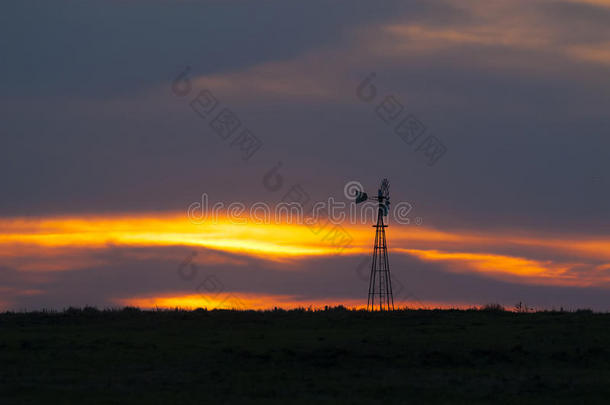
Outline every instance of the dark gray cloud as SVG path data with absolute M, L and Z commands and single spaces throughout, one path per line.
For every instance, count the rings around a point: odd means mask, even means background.
M 61 0 L 55 1 L 8 2 L 2 5 L 2 37 L 0 41 L 4 62 L 0 68 L 4 94 L 11 97 L 61 95 L 93 97 L 97 98 L 129 93 L 171 79 L 174 70 L 190 63 L 198 74 L 240 69 L 260 62 L 289 58 L 309 49 L 340 39 L 343 31 L 353 25 L 381 20 L 390 17 L 399 10 L 415 11 L 425 8 L 422 1 L 403 6 L 399 1 L 387 2 L 383 7 L 364 1 L 353 2 L 347 7 L 339 3 L 315 0 L 305 3 L 276 0 L 263 2 L 235 1 L 112 0 L 102 2 Z
M 372 191 L 382 177 L 391 178 L 393 201 L 409 200 L 425 224 L 439 228 L 514 228 L 564 234 L 608 235 L 610 231 L 610 151 L 609 9 L 584 2 L 523 2 L 523 9 L 506 2 L 372 2 L 200 1 L 73 1 L 8 2 L 0 6 L 0 47 L 4 57 L 0 69 L 0 216 L 184 210 L 205 191 L 212 201 L 278 202 L 291 185 L 301 184 L 314 199 L 341 198 L 345 182 L 357 179 Z M 172 263 L 156 260 L 56 274 L 49 295 L 30 295 L 21 302 L 54 305 L 106 303 L 112 288 L 124 295 L 170 288 L 186 288 L 162 275 Z M 601 308 L 603 291 L 514 285 L 473 276 L 448 274 L 433 266 L 410 281 L 427 280 L 417 295 L 430 300 L 514 301 L 521 299 L 546 306 L 570 303 Z M 340 284 L 353 266 L 340 259 L 312 264 L 311 268 L 344 268 L 324 274 L 314 271 L 275 275 L 264 263 L 227 270 L 227 281 L 233 288 L 298 294 L 299 286 L 308 286 L 307 294 L 351 295 L 357 284 Z M 202 88 L 208 88 L 264 142 L 263 148 L 248 163 L 189 108 L 188 101 Z M 374 112 L 385 95 L 393 95 L 449 149 L 437 165 L 429 167 L 422 153 L 405 144 Z M 186 65 L 191 65 L 192 94 L 182 99 L 173 95 L 170 84 Z M 378 97 L 369 104 L 356 98 L 356 86 L 373 70 Z M 264 174 L 281 160 L 284 188 L 272 193 L 261 185 Z M 17 277 L 19 288 L 26 286 L 18 274 L 5 267 L 3 285 Z M 319 290 L 319 279 L 329 277 L 333 291 Z M 478 286 L 443 290 L 446 284 Z M 423 268 L 421 263 L 408 262 L 406 268 Z M 97 280 L 107 286 L 96 293 Z M 78 296 L 78 282 L 86 286 Z
M 291 264 L 280 264 L 238 255 L 201 249 L 175 248 L 114 248 L 90 254 L 108 260 L 108 264 L 57 272 L 47 273 L 42 277 L 36 272 L 16 272 L 7 268 L 0 269 L 3 280 L 11 280 L 7 285 L 15 294 L 3 294 L 13 309 L 34 309 L 92 305 L 100 307 L 113 307 L 119 305 L 115 299 L 154 296 L 201 295 L 210 301 L 216 296 L 229 293 L 294 296 L 296 300 L 315 301 L 324 306 L 324 301 L 349 300 L 365 301 L 368 285 L 367 275 L 370 263 L 366 256 L 339 257 L 298 261 Z M 530 306 L 547 309 L 563 307 L 567 309 L 588 308 L 606 311 L 610 309 L 607 291 L 602 289 L 517 284 L 499 281 L 476 275 L 448 273 L 436 264 L 421 262 L 408 256 L 391 254 L 395 301 L 476 305 L 497 302 L 509 307 L 521 301 Z M 189 280 L 179 274 L 180 265 L 192 252 L 196 252 L 197 270 L 185 269 L 182 274 L 193 275 Z M 201 283 L 210 281 L 214 278 L 215 290 L 206 290 Z M 25 290 L 40 290 L 39 294 L 24 295 L 18 293 Z M 220 263 L 218 258 L 233 259 L 242 263 Z M 146 254 L 149 258 L 136 258 Z
M 381 176 L 391 177 L 396 194 L 414 202 L 436 226 L 478 226 L 515 224 L 556 229 L 565 226 L 604 233 L 609 203 L 608 152 L 608 69 L 549 52 L 570 44 L 567 33 L 589 16 L 590 4 L 530 5 L 554 38 L 546 51 L 490 44 L 483 36 L 435 49 L 435 36 L 423 51 L 418 43 L 386 35 L 381 27 L 408 23 L 433 30 L 455 30 L 459 33 L 489 23 L 469 9 L 446 3 L 375 6 L 360 2 L 349 10 L 333 2 L 311 2 L 304 6 L 282 2 L 253 2 L 135 2 L 73 3 L 67 2 L 13 3 L 3 12 L 7 61 L 2 68 L 3 97 L 2 160 L 0 183 L 7 196 L 0 205 L 2 215 L 23 215 L 59 212 L 85 212 L 183 209 L 205 191 L 221 200 L 277 200 L 259 185 L 263 174 L 278 161 L 283 161 L 288 182 L 301 182 L 318 198 L 339 194 L 345 180 L 360 179 L 372 188 Z M 301 53 L 326 51 L 315 65 L 300 67 L 314 80 L 327 87 L 334 100 L 275 99 L 263 90 L 245 101 L 241 92 L 216 93 L 266 145 L 248 165 L 216 137 L 209 127 L 169 91 L 171 81 L 187 63 L 193 67 L 192 76 L 206 75 L 245 71 L 252 65 L 295 60 L 298 66 Z M 450 149 L 436 167 L 427 167 L 424 158 L 406 145 L 375 115 L 374 106 L 361 103 L 354 96 L 355 85 L 372 69 L 378 73 L 379 98 L 392 93 Z M 587 39 L 606 40 L 606 27 L 587 28 Z M 603 20 L 608 11 L 600 11 L 594 21 Z M 294 67 L 279 79 L 289 81 Z M 583 10 L 575 16 L 565 9 Z M 527 19 L 521 30 L 532 29 Z

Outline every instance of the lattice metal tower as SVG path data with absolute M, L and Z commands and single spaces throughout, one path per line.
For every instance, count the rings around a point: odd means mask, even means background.
M 378 207 L 377 224 L 372 226 L 376 228 L 370 277 L 367 305 L 367 310 L 394 310 L 391 277 L 389 266 L 386 236 L 385 230 L 384 217 L 388 215 L 390 202 L 389 193 L 389 183 L 387 179 L 383 179 L 377 197 L 371 198 L 378 201 Z M 365 202 L 368 198 L 367 193 L 361 192 L 357 194 L 356 203 Z

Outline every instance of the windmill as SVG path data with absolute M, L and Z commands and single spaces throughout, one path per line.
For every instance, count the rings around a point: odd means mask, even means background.
M 383 179 L 377 195 L 378 196 L 370 199 L 378 201 L 378 212 L 376 225 L 372 226 L 376 228 L 370 279 L 367 306 L 367 310 L 375 310 L 375 304 L 378 310 L 394 310 L 391 280 L 388 258 L 387 246 L 385 228 L 388 226 L 384 224 L 384 217 L 388 215 L 390 202 L 389 191 L 389 183 L 387 179 Z M 356 192 L 355 204 L 359 204 L 365 201 L 370 197 L 364 191 L 360 190 Z

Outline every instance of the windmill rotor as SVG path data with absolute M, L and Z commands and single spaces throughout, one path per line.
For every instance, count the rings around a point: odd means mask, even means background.
M 388 180 L 384 178 L 378 191 L 379 209 L 383 212 L 383 216 L 387 216 L 390 208 L 390 202 L 389 189 L 390 185 Z
M 382 195 L 384 199 L 389 199 L 389 189 L 390 187 L 389 182 L 387 179 L 383 179 L 380 189 Z

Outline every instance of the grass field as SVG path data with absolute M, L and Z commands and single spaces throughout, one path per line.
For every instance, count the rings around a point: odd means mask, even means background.
M 326 403 L 504 403 L 534 404 L 610 403 L 610 314 L 596 314 L 588 311 L 522 313 L 468 310 L 407 310 L 388 313 L 369 313 L 338 308 L 315 312 L 302 310 L 284 311 L 144 311 L 129 309 L 106 311 L 89 309 L 50 313 L 0 313 L 0 404 L 89 404 Z

